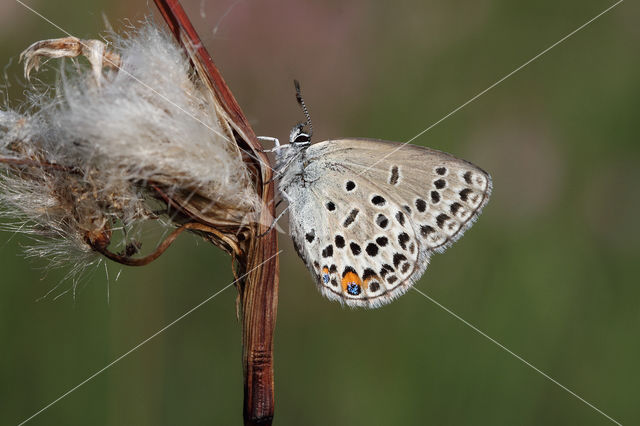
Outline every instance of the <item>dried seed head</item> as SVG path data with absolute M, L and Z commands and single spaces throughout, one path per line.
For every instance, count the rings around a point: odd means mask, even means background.
M 122 226 L 126 231 L 143 219 L 156 218 L 149 201 L 161 194 L 182 205 L 195 206 L 211 225 L 221 224 L 237 229 L 260 217 L 261 203 L 237 146 L 232 140 L 227 126 L 222 124 L 212 95 L 195 77 L 185 56 L 170 36 L 147 22 L 141 28 L 123 36 L 113 35 L 112 45 L 69 38 L 35 43 L 24 54 L 26 72 L 38 65 L 39 58 L 86 55 L 92 64 L 69 73 L 62 70 L 62 77 L 48 97 L 32 87 L 29 97 L 38 101 L 12 109 L 0 110 L 0 166 L 5 170 L 0 182 L 0 203 L 4 208 L 2 215 L 17 219 L 11 228 L 46 240 L 30 254 L 53 256 L 57 264 L 67 259 L 91 261 L 96 249 L 104 249 L 109 245 L 114 227 Z M 125 254 L 133 252 L 127 247 L 137 247 L 136 242 L 124 240 Z

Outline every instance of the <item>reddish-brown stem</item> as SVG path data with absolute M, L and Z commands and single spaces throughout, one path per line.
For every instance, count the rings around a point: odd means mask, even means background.
M 262 237 L 252 239 L 250 251 L 252 255 L 248 260 L 247 269 L 251 271 L 244 286 L 242 296 L 243 344 L 244 384 L 244 417 L 245 425 L 271 425 L 274 413 L 275 396 L 274 391 L 273 345 L 276 316 L 277 316 L 279 260 L 277 254 L 277 233 L 273 230 Z M 264 212 L 261 222 L 268 224 L 272 220 L 274 210 Z M 266 198 L 273 199 L 274 188 L 272 184 L 266 187 Z M 265 232 L 268 225 L 261 225 L 258 232 Z M 273 259 L 257 267 L 265 259 Z
M 226 114 L 240 149 L 251 153 L 243 157 L 249 169 L 255 171 L 255 189 L 262 198 L 265 207 L 260 221 L 249 241 L 246 257 L 239 259 L 239 267 L 246 271 L 250 271 L 239 287 L 242 302 L 244 391 L 244 408 L 243 413 L 245 425 L 271 425 L 274 412 L 273 340 L 275 327 L 278 295 L 278 278 L 277 235 L 275 229 L 260 238 L 255 237 L 265 231 L 275 214 L 274 201 L 274 187 L 271 181 L 270 163 L 246 118 L 203 44 L 178 0 L 154 0 L 169 28 L 182 45 L 199 75 L 212 90 L 216 100 Z
M 93 245 L 94 250 L 100 253 L 106 257 L 116 262 L 129 266 L 143 266 L 148 264 L 155 260 L 162 255 L 183 231 L 188 230 L 196 230 L 208 233 L 216 233 L 218 232 L 208 226 L 198 223 L 187 223 L 174 230 L 167 238 L 163 240 L 153 253 L 141 258 L 132 258 L 128 256 L 115 253 L 104 247 Z

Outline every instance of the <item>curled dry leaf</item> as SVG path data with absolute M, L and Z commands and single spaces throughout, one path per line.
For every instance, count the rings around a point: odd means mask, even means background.
M 107 67 L 116 69 L 120 67 L 121 61 L 120 57 L 115 53 L 107 50 L 105 43 L 99 40 L 83 40 L 73 37 L 65 37 L 67 38 L 52 39 L 35 42 L 21 53 L 19 61 L 24 62 L 24 75 L 28 81 L 32 69 L 38 71 L 42 58 L 61 58 L 65 57 L 74 58 L 80 56 L 85 56 L 89 61 L 92 67 L 93 74 L 96 82 L 100 82 L 102 74 L 103 67 Z

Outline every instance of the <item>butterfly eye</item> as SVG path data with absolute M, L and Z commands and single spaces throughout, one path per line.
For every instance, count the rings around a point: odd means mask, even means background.
M 299 133 L 301 134 L 298 134 L 292 142 L 292 143 L 297 144 L 310 144 L 310 137 L 308 134 L 304 133 Z
M 304 124 L 298 124 L 292 128 L 289 139 L 291 144 L 298 146 L 306 146 L 310 145 L 311 141 L 311 134 L 303 132 Z
M 308 143 L 310 142 L 310 135 L 304 132 L 304 123 L 297 123 L 291 130 L 289 137 L 289 141 L 291 144 Z

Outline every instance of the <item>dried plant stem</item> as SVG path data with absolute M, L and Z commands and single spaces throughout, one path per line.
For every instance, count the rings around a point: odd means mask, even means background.
M 266 207 L 262 212 L 262 217 L 245 243 L 246 249 L 243 256 L 237 258 L 239 274 L 251 271 L 239 285 L 242 309 L 242 325 L 244 388 L 244 407 L 243 412 L 245 425 L 271 425 L 274 413 L 273 337 L 275 328 L 278 294 L 278 278 L 277 235 L 275 229 L 260 238 L 256 237 L 267 230 L 270 222 L 275 215 L 274 188 L 271 178 L 270 163 L 247 120 L 199 37 L 178 0 L 154 0 L 170 30 L 188 54 L 199 76 L 211 90 L 220 109 L 226 117 L 227 124 L 232 128 L 235 141 L 245 154 L 243 158 L 248 168 L 253 171 L 255 187 Z
M 183 231 L 190 231 L 230 253 L 235 276 L 244 277 L 237 283 L 242 324 L 244 387 L 244 424 L 271 424 L 274 412 L 273 340 L 276 319 L 278 280 L 277 234 L 270 226 L 275 215 L 274 190 L 271 165 L 248 122 L 187 17 L 178 0 L 154 0 L 179 45 L 149 22 L 124 37 L 113 33 L 112 52 L 103 41 L 69 37 L 35 42 L 21 54 L 26 78 L 45 58 L 86 57 L 91 67 L 78 66 L 74 75 L 65 75 L 49 97 L 35 85 L 28 90 L 31 102 L 25 110 L 0 109 L 0 201 L 4 205 L 0 215 L 13 218 L 12 228 L 33 236 L 36 243 L 29 253 L 51 259 L 52 266 L 72 262 L 76 274 L 103 256 L 127 266 L 144 266 L 161 256 Z M 136 257 L 141 245 L 135 238 L 145 221 L 157 219 L 158 201 L 176 229 L 148 256 Z M 122 252 L 112 251 L 113 231 L 122 230 Z
M 243 352 L 243 361 L 245 378 L 244 387 L 244 413 L 245 425 L 264 424 L 270 424 L 274 414 L 274 397 L 273 342 L 277 310 L 279 261 L 277 255 L 272 262 L 265 263 L 262 267 L 255 268 L 262 259 L 269 259 L 277 250 L 277 235 L 275 231 L 271 231 L 262 238 L 254 238 L 250 252 L 254 254 L 249 260 L 247 267 L 251 271 L 244 284 L 242 296 Z M 267 189 L 267 197 L 273 197 L 273 185 L 269 185 Z
M 184 230 L 200 231 L 213 234 L 221 238 L 221 233 L 210 227 L 199 223 L 187 223 L 174 230 L 168 237 L 163 240 L 153 253 L 141 258 L 132 258 L 128 256 L 115 253 L 104 247 L 93 245 L 94 250 L 102 254 L 106 257 L 116 262 L 129 266 L 143 266 L 148 264 L 160 257 Z

